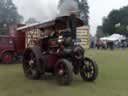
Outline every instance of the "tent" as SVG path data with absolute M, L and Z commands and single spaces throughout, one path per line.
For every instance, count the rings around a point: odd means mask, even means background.
M 105 37 L 100 38 L 100 40 L 111 41 L 115 41 L 119 40 L 119 41 L 127 39 L 126 38 L 126 37 L 122 35 L 118 34 L 112 34 L 111 36 Z

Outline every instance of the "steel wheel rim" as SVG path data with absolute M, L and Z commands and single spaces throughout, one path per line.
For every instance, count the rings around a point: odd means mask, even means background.
M 32 75 L 36 74 L 36 70 L 34 69 L 35 61 L 36 63 L 35 55 L 30 49 L 28 52 L 27 51 L 25 55 L 24 53 L 24 59 L 23 60 L 25 72 L 27 75 Z
M 94 73 L 95 75 L 95 70 L 94 66 L 91 61 L 87 60 L 84 60 L 84 64 L 82 68 L 82 71 L 86 77 L 86 78 L 90 78 L 93 77 Z

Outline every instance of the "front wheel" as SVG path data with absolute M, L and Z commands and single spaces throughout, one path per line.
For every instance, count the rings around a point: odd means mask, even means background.
M 55 70 L 56 75 L 57 77 L 57 81 L 60 83 L 58 84 L 64 85 L 68 85 L 72 82 L 73 76 L 73 66 L 72 65 L 68 60 L 62 59 L 63 60 L 59 60 L 56 65 Z
M 98 72 L 97 64 L 92 60 L 89 58 L 84 58 L 83 63 L 83 65 L 80 70 L 80 74 L 83 80 L 86 81 L 93 81 L 97 78 Z

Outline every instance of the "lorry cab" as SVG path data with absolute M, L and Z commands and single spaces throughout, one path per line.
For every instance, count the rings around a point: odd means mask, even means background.
M 15 48 L 14 43 L 14 38 L 13 37 L 5 36 L 0 36 L 0 52 L 4 52 L 2 51 L 6 49 L 13 50 L 14 50 L 14 46 Z
M 4 63 L 11 63 L 12 61 L 15 50 L 15 42 L 14 37 L 9 36 L 5 35 L 0 35 L 0 58 L 3 64 Z
M 24 32 L 20 33 L 15 30 L 19 27 L 21 26 L 16 25 L 12 25 L 10 26 L 9 27 L 9 34 L 7 35 L 0 35 L 0 61 L 1 59 L 2 63 L 7 64 L 13 63 L 16 59 L 17 60 L 21 59 L 18 57 L 21 57 L 25 48 L 25 34 Z

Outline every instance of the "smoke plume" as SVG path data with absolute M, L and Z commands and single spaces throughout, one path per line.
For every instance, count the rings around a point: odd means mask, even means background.
M 78 2 L 76 2 L 80 0 L 13 0 L 18 9 L 19 13 L 25 17 L 25 21 L 26 20 L 29 18 L 35 18 L 37 21 L 42 22 L 46 21 L 50 19 L 52 19 L 59 16 L 70 15 L 72 11 L 73 12 L 78 12 L 79 10 L 78 6 Z
M 25 17 L 25 21 L 26 20 L 29 18 L 34 18 L 38 21 L 41 22 L 46 21 L 50 19 L 55 18 L 57 15 L 57 10 L 58 0 L 13 0 L 18 9 L 19 13 Z
M 69 15 L 73 12 L 78 13 L 79 9 L 78 6 L 78 2 L 77 4 L 76 0 L 69 0 L 71 1 L 67 0 L 60 0 L 58 5 L 59 15 L 60 16 L 65 15 Z

